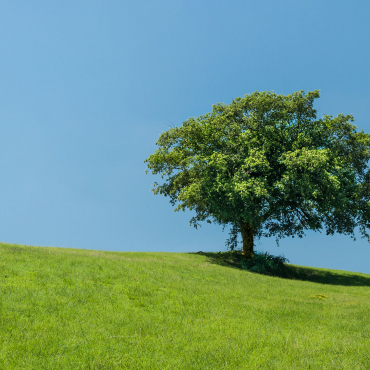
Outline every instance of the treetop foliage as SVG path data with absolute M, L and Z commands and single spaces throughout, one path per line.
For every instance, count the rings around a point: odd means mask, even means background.
M 154 194 L 162 194 L 169 197 L 172 204 L 177 206 L 176 211 L 188 209 L 195 211 L 195 215 L 190 221 L 196 228 L 203 221 L 233 226 L 228 244 L 233 248 L 236 244 L 236 236 L 244 223 L 252 226 L 254 236 L 275 236 L 277 241 L 282 237 L 297 235 L 302 238 L 306 229 L 321 231 L 324 227 L 328 235 L 337 232 L 354 236 L 354 228 L 358 227 L 363 237 L 370 238 L 366 230 L 370 228 L 370 174 L 368 163 L 370 156 L 370 135 L 356 129 L 352 115 L 340 114 L 336 117 L 328 115 L 318 118 L 312 103 L 321 95 L 318 90 L 306 93 L 299 91 L 289 95 L 278 95 L 272 92 L 256 92 L 234 100 L 228 105 L 220 103 L 213 105 L 212 112 L 183 122 L 182 126 L 172 128 L 161 134 L 157 143 L 158 149 L 145 161 L 153 174 L 159 174 L 164 180 L 163 184 L 154 183 Z

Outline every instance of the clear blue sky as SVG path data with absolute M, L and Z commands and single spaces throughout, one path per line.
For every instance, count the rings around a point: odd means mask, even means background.
M 319 114 L 353 114 L 358 127 L 369 134 L 370 80 L 370 1 L 320 0 L 301 1 L 291 0 L 195 1 L 189 0 L 137 1 L 67 1 L 0 1 L 0 149 L 0 210 L 0 241 L 20 244 L 123 251 L 167 251 L 176 252 L 225 250 L 226 230 L 223 234 L 220 227 L 206 224 L 198 230 L 189 227 L 190 212 L 175 213 L 167 198 L 153 195 L 150 190 L 155 178 L 145 174 L 146 165 L 142 162 L 156 149 L 155 143 L 158 137 L 170 124 L 179 125 L 188 118 L 208 113 L 216 102 L 230 103 L 234 98 L 258 90 L 287 94 L 299 90 L 322 90 L 316 105 Z M 305 239 L 283 239 L 278 249 L 273 239 L 261 239 L 256 250 L 285 255 L 294 264 L 341 269 L 370 273 L 370 244 L 360 237 L 355 243 L 349 236 L 308 233 Z

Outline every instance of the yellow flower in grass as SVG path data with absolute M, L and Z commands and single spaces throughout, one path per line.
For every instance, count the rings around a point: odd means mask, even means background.
M 329 298 L 325 295 L 321 294 L 318 294 L 310 296 L 311 298 L 320 299 L 324 299 Z

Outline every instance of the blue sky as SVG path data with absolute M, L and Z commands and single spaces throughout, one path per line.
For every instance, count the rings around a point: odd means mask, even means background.
M 0 241 L 10 243 L 119 251 L 167 251 L 176 252 L 225 250 L 227 231 L 218 226 L 205 224 L 198 231 L 189 226 L 190 212 L 175 213 L 167 198 L 153 195 L 150 190 L 156 178 L 146 174 L 144 160 L 155 150 L 157 137 L 172 124 L 179 125 L 188 118 L 208 113 L 216 102 L 230 103 L 234 98 L 257 90 L 288 94 L 298 90 L 321 90 L 321 98 L 315 103 L 319 114 L 353 114 L 358 127 L 369 134 L 370 78 L 370 1 L 317 0 L 191 1 L 164 0 L 160 1 L 0 1 L 0 149 L 0 195 Z M 348 236 L 337 235 L 333 237 L 311 232 L 303 239 L 283 239 L 278 249 L 273 239 L 261 239 L 256 250 L 285 255 L 294 264 L 340 269 L 370 273 L 370 243 L 360 238 L 355 242 Z

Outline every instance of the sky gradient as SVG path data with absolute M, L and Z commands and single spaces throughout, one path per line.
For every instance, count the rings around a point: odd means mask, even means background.
M 370 1 L 297 1 L 293 0 L 225 1 L 83 1 L 35 1 L 0 1 L 0 96 L 1 100 L 0 169 L 3 178 L 0 184 L 0 241 L 19 244 L 122 251 L 159 251 L 180 252 L 225 250 L 225 241 L 228 235 L 221 227 L 207 224 L 197 230 L 189 226 L 191 212 L 175 213 L 167 198 L 153 195 L 150 189 L 156 178 L 146 174 L 144 161 L 156 148 L 155 143 L 159 135 L 171 125 L 181 125 L 186 119 L 208 113 L 216 102 L 230 103 L 234 98 L 257 90 L 288 94 L 298 90 L 311 91 L 320 88 L 322 96 L 316 103 L 319 118 L 324 114 L 353 114 L 358 127 L 369 134 L 370 78 Z M 257 241 L 257 250 L 283 255 L 296 264 L 370 273 L 370 243 L 359 237 L 355 243 L 349 236 L 308 233 L 304 239 L 282 239 L 278 249 L 273 238 Z

